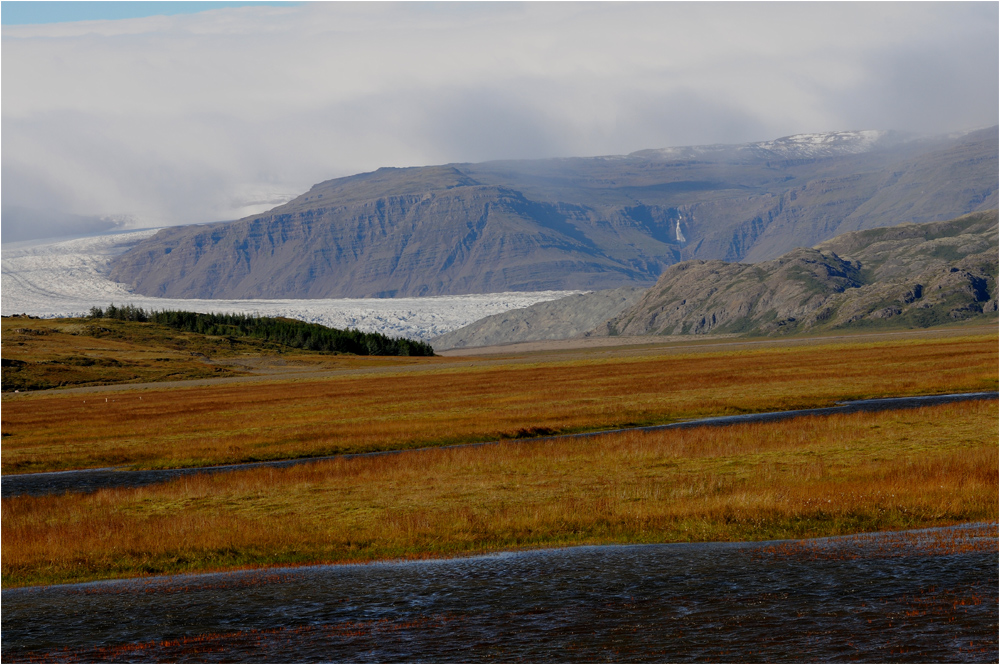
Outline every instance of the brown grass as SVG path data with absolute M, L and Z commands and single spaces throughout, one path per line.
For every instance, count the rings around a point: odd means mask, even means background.
M 459 555 L 474 552 L 593 543 L 627 543 L 802 538 L 998 519 L 997 403 L 969 402 L 895 412 L 804 418 L 779 423 L 608 435 L 591 439 L 506 443 L 486 447 L 420 451 L 378 457 L 343 459 L 288 469 L 262 469 L 181 479 L 162 486 L 52 497 L 3 500 L 2 566 L 4 586 L 266 565 Z
M 3 401 L 3 473 L 81 468 L 125 464 L 148 468 L 203 465 L 407 448 L 517 436 L 523 430 L 567 432 L 669 422 L 680 418 L 824 406 L 846 399 L 997 389 L 997 339 L 994 334 L 938 340 L 832 344 L 784 349 L 759 349 L 683 355 L 649 354 L 603 359 L 598 351 L 584 359 L 442 369 L 433 365 L 410 367 L 419 371 L 306 380 L 82 395 L 38 394 Z
M 48 389 L 62 387 L 93 386 L 246 376 L 251 374 L 250 369 L 334 369 L 408 365 L 418 361 L 414 358 L 360 357 L 306 351 L 256 339 L 205 335 L 179 331 L 160 324 L 81 318 L 38 319 L 13 316 L 1 320 L 4 367 L 2 381 L 4 392 Z

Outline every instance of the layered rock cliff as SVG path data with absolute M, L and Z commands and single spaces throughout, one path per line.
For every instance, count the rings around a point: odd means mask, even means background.
M 144 295 L 184 298 L 293 298 L 418 296 L 508 291 L 609 289 L 625 285 L 651 285 L 666 267 L 693 258 L 759 262 L 844 232 L 910 221 L 923 222 L 997 207 L 997 128 L 953 138 L 918 139 L 882 132 L 844 132 L 793 137 L 756 144 L 644 151 L 621 157 L 505 162 L 381 170 L 320 183 L 293 201 L 265 213 L 234 222 L 165 229 L 117 259 L 111 277 Z

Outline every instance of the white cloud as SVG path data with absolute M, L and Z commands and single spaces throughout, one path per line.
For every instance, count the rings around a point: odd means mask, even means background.
M 295 195 L 317 181 L 379 167 L 504 158 L 610 154 L 670 145 L 761 140 L 798 132 L 881 127 L 937 133 L 997 122 L 997 6 L 993 3 L 528 3 L 360 3 L 311 3 L 286 7 L 246 7 L 170 17 L 4 27 L 2 40 L 3 204 L 86 215 L 132 214 L 150 226 L 231 218 L 273 205 L 275 197 Z

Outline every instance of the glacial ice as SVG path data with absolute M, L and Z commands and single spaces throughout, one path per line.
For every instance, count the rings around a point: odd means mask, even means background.
M 154 233 L 157 228 L 67 239 L 4 244 L 0 250 L 0 313 L 7 315 L 24 313 L 45 318 L 84 315 L 93 306 L 132 304 L 147 309 L 179 309 L 202 312 L 242 312 L 293 318 L 340 328 L 348 328 L 425 340 L 457 329 L 484 317 L 577 293 L 573 291 L 509 292 L 503 293 L 387 299 L 313 299 L 223 300 L 154 298 L 133 293 L 123 284 L 111 281 L 108 276 L 112 259 Z

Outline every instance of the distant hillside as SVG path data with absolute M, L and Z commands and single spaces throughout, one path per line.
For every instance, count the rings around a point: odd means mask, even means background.
M 643 151 L 628 156 L 466 164 L 381 170 L 320 183 L 303 195 L 268 212 L 235 222 L 164 229 L 117 259 L 110 276 L 144 295 L 180 298 L 296 298 L 421 296 L 512 291 L 609 289 L 627 285 L 652 285 L 666 267 L 688 259 L 768 260 L 799 246 L 809 246 L 844 232 L 899 223 L 950 219 L 962 214 L 997 207 L 997 127 L 954 138 L 918 139 L 890 132 L 843 132 L 799 136 L 742 146 L 709 146 Z
M 255 314 L 227 313 L 200 313 L 180 310 L 148 311 L 132 305 L 117 307 L 112 304 L 108 308 L 92 307 L 88 316 L 92 319 L 108 319 L 165 325 L 182 331 L 214 336 L 257 339 L 288 347 L 326 353 L 348 353 L 358 355 L 403 356 L 432 356 L 434 351 L 427 343 L 403 338 L 391 338 L 378 332 L 365 332 L 354 329 L 339 329 L 294 319 L 279 317 L 266 317 Z
M 619 289 L 573 295 L 486 317 L 464 327 L 434 338 L 430 342 L 432 347 L 438 351 L 456 348 L 487 346 L 527 341 L 570 338 L 579 336 L 618 314 L 641 298 L 646 289 L 636 287 L 623 287 Z
M 179 311 L 148 311 L 129 305 L 118 307 L 112 305 L 107 308 L 92 307 L 90 317 L 42 319 L 25 315 L 2 317 L 2 373 L 0 386 L 4 392 L 53 389 L 59 387 L 108 385 L 243 376 L 252 374 L 254 369 L 279 370 L 288 366 L 299 369 L 327 367 L 364 366 L 353 359 L 372 355 L 395 356 L 430 356 L 434 350 L 425 343 L 352 330 L 340 330 L 291 319 L 233 314 L 203 314 Z
M 774 260 L 753 264 L 728 263 L 721 261 L 690 261 L 669 267 L 642 299 L 592 332 L 596 335 L 626 335 L 723 333 L 782 334 L 824 329 L 870 327 L 923 327 L 997 313 L 998 243 L 998 214 L 994 211 L 971 214 L 951 221 L 914 224 L 847 233 L 809 249 L 796 249 Z

